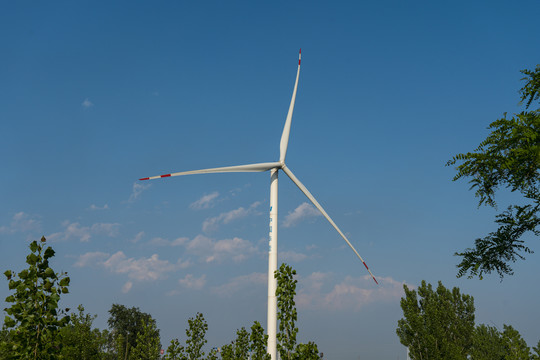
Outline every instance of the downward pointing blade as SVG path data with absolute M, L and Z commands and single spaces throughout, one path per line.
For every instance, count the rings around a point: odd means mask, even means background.
M 291 125 L 292 118 L 296 96 L 299 78 L 301 58 L 301 50 L 300 48 L 299 56 L 298 69 L 292 97 L 285 124 L 282 135 L 280 143 L 280 162 L 284 162 L 286 155 L 288 144 Z
M 167 174 L 149 177 L 138 179 L 141 180 L 148 180 L 168 177 L 177 176 L 197 174 L 214 173 L 239 172 L 260 172 L 267 171 L 273 168 L 281 167 L 281 163 L 277 162 L 271 162 L 269 163 L 263 163 L 244 165 L 224 167 L 196 170 Z
M 347 238 L 330 217 L 318 202 L 308 190 L 296 177 L 284 164 L 282 167 L 283 171 L 297 186 L 320 211 L 330 223 L 337 231 L 355 253 L 362 262 L 373 279 L 378 285 L 378 283 L 376 279 L 362 258 L 357 251 L 349 241 Z

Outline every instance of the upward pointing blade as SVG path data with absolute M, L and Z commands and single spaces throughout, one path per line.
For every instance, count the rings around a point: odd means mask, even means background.
M 292 97 L 285 124 L 282 135 L 280 143 L 280 162 L 284 162 L 286 155 L 287 150 L 290 131 L 292 118 L 298 85 L 300 69 L 301 57 L 301 50 L 300 48 L 299 56 L 298 69 Z
M 337 231 L 355 253 L 362 262 L 373 279 L 378 285 L 378 283 L 376 279 L 368 267 L 365 262 L 347 238 L 325 211 L 322 207 L 308 190 L 296 177 L 284 164 L 282 169 L 287 175 L 297 186 L 308 198 L 321 212 L 330 223 Z
M 244 165 L 224 167 L 204 169 L 173 173 L 143 178 L 138 180 L 148 180 L 168 177 L 177 176 L 197 174 L 214 173 L 237 172 L 260 172 L 267 171 L 273 168 L 279 167 L 282 165 L 278 162 L 273 162 L 269 163 L 263 163 Z

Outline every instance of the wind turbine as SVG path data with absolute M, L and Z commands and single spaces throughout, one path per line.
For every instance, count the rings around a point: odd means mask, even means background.
M 285 164 L 285 160 L 289 137 L 292 118 L 298 85 L 301 61 L 301 50 L 300 48 L 297 74 L 291 101 L 288 112 L 280 143 L 280 157 L 278 162 L 272 162 L 233 166 L 179 172 L 143 178 L 138 180 L 149 180 L 176 176 L 211 173 L 240 172 L 259 172 L 270 171 L 271 176 L 270 199 L 269 240 L 268 292 L 268 306 L 267 319 L 268 343 L 267 350 L 273 360 L 277 360 L 276 343 L 277 315 L 277 305 L 276 290 L 277 284 L 274 274 L 277 269 L 277 242 L 278 228 L 277 224 L 278 210 L 278 173 L 281 169 L 307 197 L 313 204 L 324 216 L 337 231 L 362 262 L 377 285 L 378 283 L 374 276 L 360 255 L 347 238 L 330 217 L 314 197 Z

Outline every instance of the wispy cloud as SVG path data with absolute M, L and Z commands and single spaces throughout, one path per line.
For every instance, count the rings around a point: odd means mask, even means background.
M 140 232 L 136 234 L 136 236 L 132 239 L 129 241 L 133 243 L 138 243 L 142 238 L 145 234 L 145 232 L 144 231 L 140 231 Z
M 174 240 L 170 240 L 163 238 L 159 237 L 155 237 L 150 240 L 150 244 L 152 245 L 161 246 L 178 246 L 185 245 L 188 241 L 189 243 L 189 238 L 185 237 L 181 237 Z
M 143 184 L 139 182 L 133 182 L 132 192 L 128 200 L 128 202 L 132 203 L 139 199 L 139 198 L 143 191 L 144 191 L 150 187 L 151 187 L 151 184 Z
M 251 273 L 253 274 L 239 276 L 232 279 L 228 282 L 222 285 L 213 288 L 212 291 L 217 294 L 224 297 L 230 297 L 241 292 L 245 292 L 246 289 L 251 289 L 256 291 L 260 290 L 257 288 L 263 288 L 267 283 L 267 273 Z
M 178 283 L 184 287 L 191 289 L 199 290 L 203 288 L 206 283 L 206 275 L 203 275 L 198 278 L 195 278 L 192 274 L 188 274 L 183 278 L 178 280 Z
M 258 253 L 257 247 L 253 245 L 250 241 L 237 237 L 229 239 L 223 239 L 217 240 L 200 234 L 192 239 L 181 237 L 171 241 L 160 237 L 153 238 L 149 243 L 155 246 L 181 246 L 185 248 L 186 254 L 198 257 L 198 261 L 209 263 L 214 262 L 220 262 L 227 261 L 240 262 L 246 259 L 250 256 Z
M 293 251 L 284 251 L 286 252 L 281 252 L 279 253 L 279 257 L 280 261 L 282 260 L 286 262 L 298 262 L 304 260 L 309 257 L 308 256 L 308 255 L 301 253 L 300 253 Z
M 81 104 L 81 106 L 85 109 L 87 109 L 94 106 L 94 104 L 88 99 L 90 98 L 86 98 Z
M 319 210 L 310 204 L 305 202 L 300 205 L 293 211 L 288 213 L 285 218 L 283 222 L 283 226 L 287 228 L 294 226 L 301 221 L 308 218 L 317 217 L 322 215 Z
M 122 292 L 124 293 L 128 293 L 131 289 L 133 285 L 134 284 L 130 281 L 126 282 L 122 288 Z
M 79 267 L 86 267 L 90 266 L 103 264 L 103 263 L 110 255 L 109 253 L 101 252 L 89 252 L 82 255 L 80 255 L 77 261 L 74 265 L 74 266 Z
M 118 236 L 120 224 L 116 223 L 96 223 L 90 226 L 82 226 L 77 222 L 71 223 L 67 220 L 62 223 L 62 225 L 65 229 L 60 232 L 54 233 L 48 236 L 48 239 L 52 241 L 66 241 L 72 239 L 77 239 L 83 242 L 88 242 L 93 235 L 103 235 L 109 237 L 113 237 Z
M 250 255 L 256 253 L 257 249 L 247 240 L 236 237 L 231 239 L 215 240 L 198 234 L 193 240 L 186 242 L 184 246 L 188 252 L 199 256 L 204 261 L 208 263 L 213 262 L 219 262 L 229 260 L 236 262 L 239 262 L 246 259 Z
M 246 217 L 251 214 L 255 213 L 256 208 L 261 204 L 257 201 L 252 204 L 246 209 L 243 207 L 227 212 L 222 213 L 216 217 L 209 218 L 204 221 L 202 226 L 202 230 L 206 233 L 217 230 L 220 224 L 227 224 L 232 221 Z
M 398 301 L 403 294 L 403 282 L 396 281 L 390 277 L 382 277 L 378 278 L 379 286 L 374 286 L 373 281 L 370 275 L 359 277 L 346 276 L 343 280 L 337 282 L 333 281 L 334 275 L 327 273 L 316 272 L 305 278 L 299 279 L 299 289 L 297 297 L 297 304 L 299 308 L 337 311 L 341 310 L 360 311 L 361 308 L 369 304 L 377 302 L 389 302 Z
M 74 265 L 77 267 L 92 267 L 103 268 L 118 274 L 126 274 L 130 280 L 135 281 L 155 280 L 166 277 L 168 273 L 189 267 L 191 264 L 189 260 L 184 261 L 180 258 L 176 263 L 172 263 L 167 260 L 161 260 L 156 253 L 147 258 L 143 257 L 139 258 L 127 257 L 123 251 L 118 251 L 112 255 L 104 252 L 90 252 L 80 255 Z
M 206 209 L 210 208 L 214 206 L 214 201 L 219 195 L 220 194 L 216 191 L 209 194 L 205 194 L 199 199 L 191 204 L 190 203 L 190 208 L 197 210 Z
M 128 258 L 121 250 L 112 255 L 103 263 L 104 267 L 115 273 L 127 274 L 130 279 L 142 281 L 145 280 L 156 280 L 163 276 L 166 272 L 171 272 L 175 270 L 175 266 L 166 260 L 160 260 L 158 255 L 154 254 L 148 258 L 141 258 L 137 259 L 133 258 Z
M 41 231 L 41 223 L 37 216 L 32 216 L 26 213 L 22 212 L 18 212 L 13 215 L 10 225 L 0 226 L 0 234 L 8 234 L 22 232 Z
M 105 210 L 109 209 L 109 208 L 108 204 L 106 204 L 101 207 L 94 205 L 96 204 L 91 204 L 93 205 L 90 205 L 89 209 L 94 211 L 97 210 Z

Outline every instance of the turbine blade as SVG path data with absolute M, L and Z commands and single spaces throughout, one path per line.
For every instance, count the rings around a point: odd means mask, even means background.
M 177 176 L 197 174 L 215 173 L 236 172 L 260 172 L 267 171 L 273 168 L 280 167 L 282 165 L 278 162 L 272 162 L 268 163 L 263 163 L 244 165 L 224 167 L 204 169 L 173 173 L 155 176 L 138 179 L 141 180 L 148 180 L 168 177 Z
M 296 177 L 284 164 L 282 167 L 283 171 L 297 186 L 319 210 L 337 231 L 362 262 L 373 279 L 377 285 L 378 283 L 376 279 L 367 265 L 363 259 L 347 238 L 330 217 L 318 202 L 309 191 Z
M 282 134 L 280 145 L 280 162 L 284 162 L 286 155 L 288 144 L 291 125 L 292 118 L 296 96 L 299 78 L 301 58 L 301 50 L 300 48 L 297 74 L 292 97 L 285 124 Z

